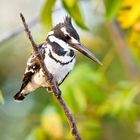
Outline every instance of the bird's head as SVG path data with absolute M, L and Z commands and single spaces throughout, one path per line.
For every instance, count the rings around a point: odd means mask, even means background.
M 51 36 L 52 38 L 55 37 L 53 38 L 58 39 L 66 43 L 68 45 L 63 45 L 66 47 L 71 50 L 78 51 L 82 53 L 84 55 L 97 63 L 101 65 L 102 63 L 95 57 L 93 53 L 91 53 L 85 46 L 80 43 L 80 39 L 78 34 L 76 30 L 75 29 L 72 24 L 71 19 L 69 16 L 66 16 L 64 22 L 58 24 L 49 32 L 48 37 Z

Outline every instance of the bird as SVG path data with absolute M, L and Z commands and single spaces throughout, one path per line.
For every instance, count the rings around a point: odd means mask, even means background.
M 99 64 L 102 64 L 95 56 L 94 54 L 90 52 L 87 48 L 82 45 L 80 41 L 80 38 L 76 30 L 72 24 L 71 17 L 69 16 L 65 16 L 64 21 L 59 23 L 50 30 L 44 43 L 38 45 L 38 49 L 41 53 L 45 64 L 50 74 L 52 74 L 53 80 L 56 82 L 57 86 L 60 86 L 69 74 L 73 68 L 75 64 L 76 58 L 76 52 L 78 51 L 87 57 Z M 24 75 L 23 76 L 22 84 L 20 89 L 14 96 L 14 100 L 18 102 L 21 102 L 25 97 L 27 95 L 35 90 L 40 87 L 44 87 L 49 89 L 49 86 L 45 79 L 45 76 L 40 65 L 36 59 L 36 55 L 32 52 L 27 62 L 27 66 L 26 66 Z

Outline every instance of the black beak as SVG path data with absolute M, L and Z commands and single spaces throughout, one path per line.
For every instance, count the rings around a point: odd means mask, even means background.
M 97 63 L 101 65 L 103 64 L 95 57 L 93 53 L 92 53 L 85 47 L 81 44 L 79 43 L 74 43 L 70 45 L 72 46 L 70 47 L 72 47 L 83 54 L 84 55 Z

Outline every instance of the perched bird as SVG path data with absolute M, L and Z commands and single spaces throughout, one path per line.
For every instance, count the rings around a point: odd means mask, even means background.
M 101 64 L 101 62 L 87 49 L 80 43 L 80 39 L 78 34 L 72 24 L 71 19 L 70 17 L 66 16 L 64 20 L 64 22 L 57 24 L 48 34 L 46 41 L 38 47 L 38 48 L 42 55 L 44 60 L 44 62 L 48 70 L 52 75 L 58 86 L 62 83 L 73 68 L 75 63 L 75 51 L 78 51 L 92 60 L 98 63 L 99 64 Z M 42 87 L 49 88 L 47 82 L 45 81 L 45 77 L 39 64 L 35 57 L 34 53 L 33 52 L 27 62 L 27 66 L 24 73 L 22 85 L 19 91 L 13 98 L 17 101 L 22 101 L 25 97 L 27 95 L 31 92 L 40 87 Z

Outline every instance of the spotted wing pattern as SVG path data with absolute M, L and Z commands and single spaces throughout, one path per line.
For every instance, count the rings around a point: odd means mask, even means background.
M 40 70 L 40 66 L 33 53 L 32 53 L 30 57 L 27 62 L 27 66 L 25 72 L 23 76 L 22 84 L 20 89 L 18 93 L 16 95 L 15 93 L 14 99 L 18 101 L 19 101 L 23 100 L 28 93 L 25 93 L 23 92 L 25 87 L 27 86 L 30 81 L 31 83 L 32 77 L 33 75 Z M 45 50 L 40 47 L 42 46 L 39 46 L 39 52 L 40 50 L 44 58 L 44 56 Z

